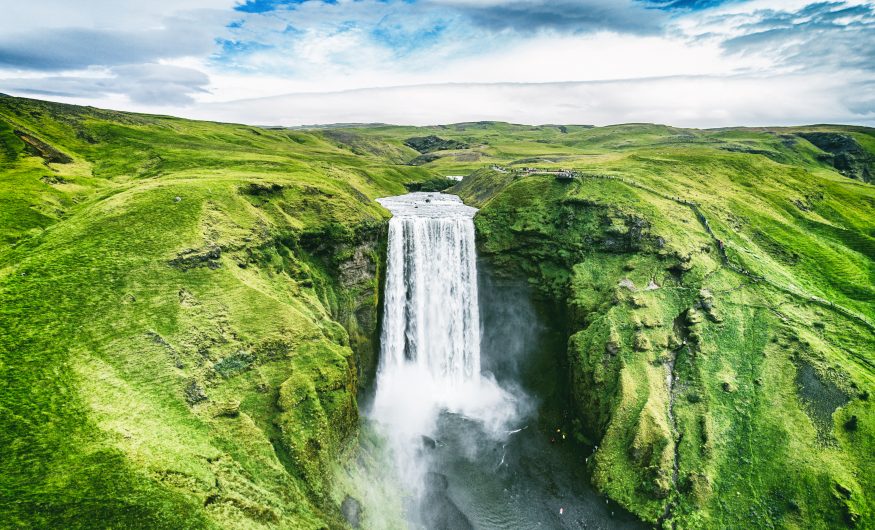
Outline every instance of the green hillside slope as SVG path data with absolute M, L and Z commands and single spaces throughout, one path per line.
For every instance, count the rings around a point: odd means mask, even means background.
M 643 124 L 602 127 L 476 123 L 424 128 L 384 126 L 302 130 L 259 128 L 99 110 L 2 96 L 0 100 L 0 386 L 0 520 L 8 527 L 291 528 L 343 527 L 331 469 L 354 453 L 358 421 L 356 393 L 373 371 L 387 213 L 372 199 L 413 189 L 442 189 L 466 174 L 451 190 L 482 210 L 476 219 L 480 249 L 506 274 L 527 276 L 545 299 L 566 309 L 570 323 L 567 359 L 575 409 L 567 427 L 594 456 L 579 463 L 591 467 L 594 486 L 645 520 L 678 528 L 875 528 L 875 397 L 875 186 L 875 130 L 840 126 L 770 129 L 691 130 Z
M 89 526 L 171 528 L 208 526 L 310 528 L 341 525 L 328 492 L 328 469 L 357 430 L 356 371 L 366 372 L 373 360 L 378 278 L 387 214 L 371 199 L 404 191 L 403 181 L 422 178 L 420 169 L 385 167 L 335 148 L 320 135 L 133 115 L 0 97 L 0 130 L 4 154 L 0 167 L 0 382 L 0 448 L 0 519 L 4 526 L 69 528 Z M 46 159 L 48 149 L 65 154 L 65 159 Z
M 596 486 L 646 520 L 686 528 L 800 528 L 873 527 L 874 419 L 872 400 L 875 353 L 875 188 L 826 168 L 824 158 L 792 131 L 688 132 L 677 142 L 678 131 L 663 129 L 662 136 L 635 126 L 593 130 L 574 143 L 579 148 L 591 144 L 591 154 L 565 162 L 577 172 L 570 180 L 546 174 L 480 170 L 455 189 L 483 208 L 477 220 L 482 248 L 509 269 L 526 273 L 545 295 L 565 305 L 572 323 L 568 354 L 577 413 L 574 428 L 595 450 L 590 462 Z M 725 148 L 729 143 L 750 146 L 743 150 Z M 624 130 L 618 144 L 613 129 Z

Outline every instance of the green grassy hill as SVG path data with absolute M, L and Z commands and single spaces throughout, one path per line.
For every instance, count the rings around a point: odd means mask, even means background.
M 387 213 L 372 199 L 413 189 L 442 189 L 449 175 L 468 175 L 453 191 L 482 210 L 476 219 L 481 250 L 507 274 L 526 275 L 544 298 L 566 309 L 570 324 L 567 360 L 576 412 L 567 426 L 581 443 L 597 449 L 588 461 L 596 487 L 647 521 L 683 528 L 875 528 L 875 397 L 875 186 L 875 129 L 837 126 L 771 129 L 691 130 L 644 124 L 603 127 L 476 123 L 424 128 L 380 126 L 299 130 L 210 123 L 92 109 L 2 96 L 0 102 L 0 388 L 0 519 L 8 527 L 293 528 L 343 527 L 332 468 L 354 454 L 357 426 L 356 390 L 373 372 Z
M 590 462 L 596 487 L 647 520 L 659 524 L 670 519 L 676 528 L 873 528 L 873 458 L 875 423 L 872 402 L 875 339 L 875 187 L 837 173 L 830 158 L 803 138 L 807 130 L 682 131 L 654 126 L 621 126 L 588 130 L 562 143 L 588 152 L 578 156 L 568 149 L 555 164 L 539 161 L 544 170 L 561 165 L 575 169 L 574 179 L 511 170 L 479 170 L 454 189 L 482 209 L 476 221 L 483 250 L 510 270 L 526 274 L 545 295 L 566 307 L 571 323 L 568 357 L 577 412 L 574 427 L 581 439 L 598 448 Z M 872 130 L 818 126 L 818 131 L 858 138 L 861 145 L 871 145 Z
M 357 426 L 355 391 L 359 373 L 372 369 L 378 280 L 387 214 L 372 198 L 405 192 L 404 183 L 428 175 L 415 167 L 394 167 L 338 149 L 323 135 L 137 115 L 0 97 L 0 242 L 0 448 L 0 526 L 70 528 L 89 526 L 171 528 L 210 526 L 312 528 L 342 524 L 329 492 L 329 467 L 354 439 Z

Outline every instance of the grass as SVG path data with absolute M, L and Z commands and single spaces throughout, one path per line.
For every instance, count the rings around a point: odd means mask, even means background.
M 821 151 L 796 133 L 820 130 L 849 135 L 871 152 L 875 143 L 872 129 L 836 126 L 764 129 L 689 130 L 649 124 L 537 127 L 487 122 L 420 128 L 388 126 L 300 130 L 199 122 L 0 97 L 0 448 L 0 520 L 13 527 L 316 528 L 344 526 L 339 506 L 346 494 L 393 496 L 386 485 L 367 493 L 367 471 L 350 465 L 358 434 L 356 391 L 373 370 L 387 214 L 373 198 L 445 185 L 447 175 L 468 175 L 453 190 L 481 210 L 476 220 L 480 247 L 502 271 L 527 277 L 546 300 L 566 310 L 570 324 L 568 351 L 576 438 L 598 449 L 590 462 L 595 487 L 647 521 L 674 528 L 873 528 L 875 424 L 871 398 L 875 387 L 875 187 L 837 174 Z M 427 162 L 405 141 L 433 135 L 449 142 Z M 27 133 L 71 159 L 70 163 L 49 163 L 19 138 Z M 514 170 L 528 166 L 574 169 L 570 182 Z M 374 447 L 358 455 L 371 467 L 382 465 Z M 397 521 L 394 511 L 370 520 Z M 378 443 L 365 433 L 364 446 Z

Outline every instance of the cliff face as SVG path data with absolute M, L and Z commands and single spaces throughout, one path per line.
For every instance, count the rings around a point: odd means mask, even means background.
M 312 233 L 307 235 L 304 251 L 318 260 L 327 283 L 334 286 L 327 294 L 325 302 L 330 309 L 332 318 L 343 325 L 349 336 L 349 342 L 356 358 L 356 378 L 359 389 L 372 382 L 376 370 L 379 345 L 380 292 L 382 288 L 385 263 L 388 223 L 382 219 L 377 221 L 365 223 L 350 230 L 330 230 L 326 233 Z
M 836 132 L 804 132 L 799 135 L 804 138 L 823 151 L 821 158 L 824 162 L 831 164 L 838 171 L 847 177 L 871 183 L 875 176 L 875 156 L 864 148 L 857 139 L 850 135 Z
M 567 352 L 578 439 L 594 451 L 589 461 L 595 486 L 647 521 L 691 528 L 804 526 L 826 528 L 862 525 L 871 520 L 872 461 L 865 455 L 872 447 L 871 364 L 858 356 L 875 351 L 871 288 L 872 261 L 872 191 L 748 154 L 697 153 L 696 164 L 684 149 L 627 153 L 568 179 L 522 172 L 480 171 L 454 189 L 482 208 L 476 220 L 481 248 L 507 274 L 527 276 L 545 298 L 564 307 L 572 323 Z M 867 263 L 855 280 L 837 263 Z M 793 200 L 800 196 L 819 197 L 802 210 Z M 862 226 L 848 220 L 855 216 L 870 219 Z M 756 175 L 756 183 L 747 184 L 743 175 Z

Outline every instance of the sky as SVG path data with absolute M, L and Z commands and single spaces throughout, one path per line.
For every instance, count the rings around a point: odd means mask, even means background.
M 0 0 L 0 93 L 109 108 L 260 125 L 292 125 L 377 122 L 419 125 L 491 120 L 533 124 L 566 123 L 601 125 L 634 122 L 654 122 L 687 127 L 703 127 L 846 123 L 875 125 L 875 4 L 869 1 L 745 0 L 159 0 L 119 2 L 115 0 Z

